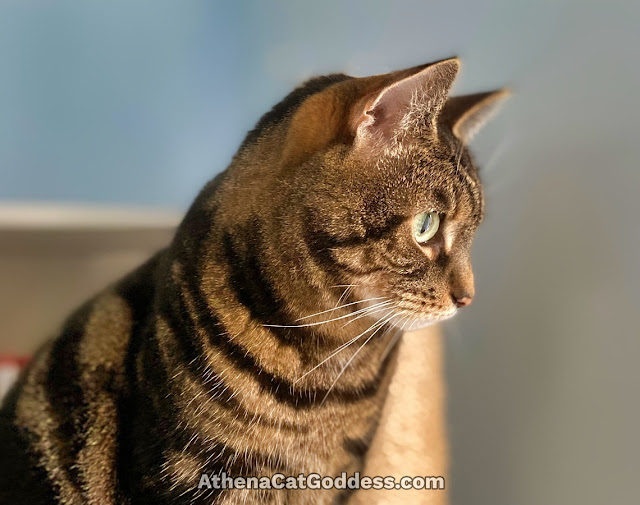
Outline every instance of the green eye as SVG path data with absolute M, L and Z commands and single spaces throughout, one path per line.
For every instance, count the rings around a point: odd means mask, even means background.
M 414 216 L 413 227 L 413 233 L 416 241 L 421 244 L 426 242 L 432 238 L 436 233 L 438 231 L 440 219 L 438 213 L 434 212 L 424 212 Z

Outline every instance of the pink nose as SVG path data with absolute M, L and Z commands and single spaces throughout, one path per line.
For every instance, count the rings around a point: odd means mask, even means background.
M 460 297 L 453 296 L 454 300 L 455 303 L 458 308 L 464 307 L 468 305 L 472 302 L 472 297 L 467 295 L 464 295 Z

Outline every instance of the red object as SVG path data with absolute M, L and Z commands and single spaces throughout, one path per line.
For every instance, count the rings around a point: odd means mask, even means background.
M 30 360 L 31 358 L 27 356 L 17 356 L 4 353 L 0 353 L 0 366 L 7 364 L 11 364 L 16 365 L 20 367 L 24 367 Z
M 30 358 L 23 356 L 15 356 L 7 354 L 0 354 L 0 400 L 5 396 L 18 377 L 22 368 L 29 362 Z

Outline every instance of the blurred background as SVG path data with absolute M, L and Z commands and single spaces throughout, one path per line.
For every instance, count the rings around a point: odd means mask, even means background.
M 446 326 L 452 475 L 447 483 L 454 504 L 521 505 L 559 503 L 637 503 L 640 466 L 639 335 L 635 295 L 640 284 L 638 218 L 640 214 L 640 148 L 637 92 L 640 88 L 640 3 L 631 1 L 540 0 L 323 1 L 86 1 L 3 0 L 0 4 L 0 356 L 6 372 L 17 357 L 29 355 L 72 307 L 169 241 L 172 229 L 201 186 L 226 166 L 242 138 L 262 114 L 297 83 L 314 74 L 342 71 L 356 75 L 375 74 L 460 54 L 464 64 L 454 92 L 469 92 L 509 85 L 517 92 L 500 115 L 478 135 L 473 147 L 484 172 L 488 213 L 475 241 L 474 260 L 478 295 L 474 304 Z

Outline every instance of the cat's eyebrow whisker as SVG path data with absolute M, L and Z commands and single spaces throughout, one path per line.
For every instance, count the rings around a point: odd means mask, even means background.
M 323 321 L 311 323 L 306 323 L 298 325 L 278 325 L 266 324 L 262 326 L 265 327 L 292 328 L 303 327 L 307 327 L 316 326 L 347 318 L 349 317 L 353 317 L 363 311 L 372 309 L 372 308 L 381 306 L 384 304 L 390 304 L 394 302 L 391 300 L 387 300 L 373 306 L 364 308 L 354 312 L 348 314 Z
M 306 319 L 320 315 L 325 313 L 332 312 L 338 309 L 358 304 L 359 303 L 364 303 L 376 300 L 383 300 L 389 297 L 374 297 L 349 303 L 319 312 L 299 318 L 294 321 L 298 321 Z
M 395 317 L 397 317 L 397 312 L 394 312 L 393 314 L 382 321 L 378 321 L 377 326 L 375 330 L 356 351 L 350 358 L 341 370 L 334 381 L 321 402 L 322 405 L 326 399 L 339 379 L 346 369 L 357 355 L 366 345 L 378 332 L 382 328 L 390 321 Z
M 460 165 L 461 161 L 462 153 L 463 153 L 464 145 L 465 144 L 461 143 L 458 151 L 456 165 L 456 172 L 459 172 Z
M 498 164 L 499 159 L 503 156 L 508 149 L 513 146 L 518 138 L 518 134 L 512 134 L 502 138 L 499 142 L 494 148 L 492 153 L 482 167 L 482 172 L 485 178 L 493 171 Z

